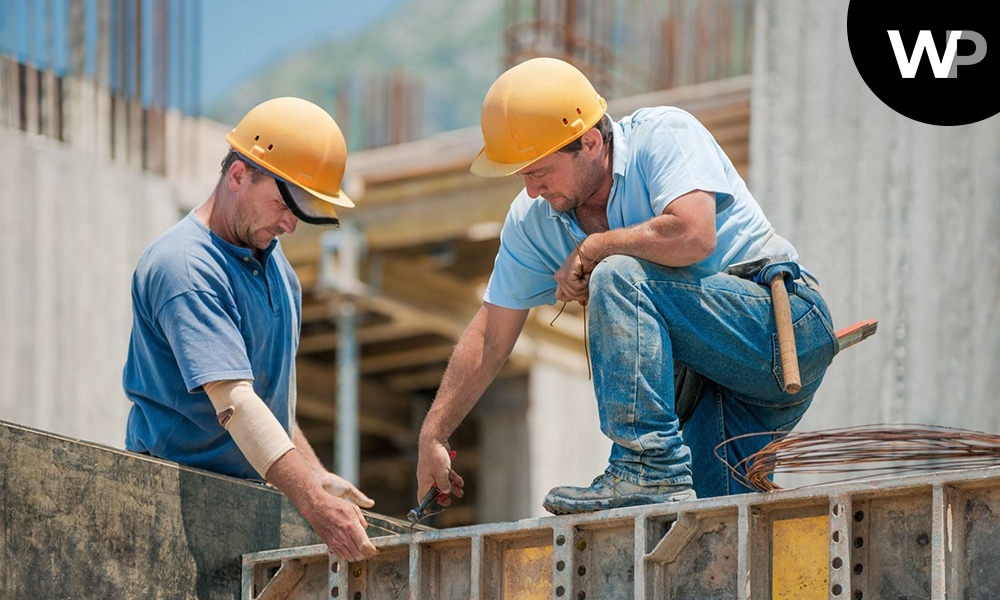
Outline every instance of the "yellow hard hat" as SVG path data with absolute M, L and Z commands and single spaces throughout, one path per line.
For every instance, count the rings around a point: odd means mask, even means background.
M 340 188 L 345 170 L 347 152 L 345 139 L 334 119 L 321 107 L 300 98 L 284 97 L 266 101 L 251 109 L 225 139 L 242 157 L 275 177 L 284 201 L 299 219 L 311 224 L 340 224 L 334 206 L 353 207 L 353 203 Z
M 482 107 L 481 124 L 484 146 L 470 168 L 474 174 L 487 177 L 498 177 L 512 174 L 551 154 L 580 137 L 600 120 L 607 111 L 607 103 L 596 91 L 586 76 L 569 63 L 553 58 L 535 58 L 524 62 L 510 69 L 500 76 L 488 91 Z

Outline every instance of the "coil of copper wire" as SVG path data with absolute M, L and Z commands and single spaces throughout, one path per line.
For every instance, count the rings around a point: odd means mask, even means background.
M 761 491 L 772 491 L 783 489 L 773 481 L 773 476 L 780 473 L 824 475 L 825 483 L 852 481 L 869 478 L 958 469 L 982 468 L 1000 465 L 1000 435 L 940 426 L 911 424 L 875 424 L 863 426 L 807 432 L 764 432 L 734 437 L 719 444 L 715 449 L 715 456 L 726 465 L 734 478 L 748 487 Z M 721 458 L 720 449 L 736 440 L 756 436 L 769 436 L 775 438 L 759 451 L 733 464 Z

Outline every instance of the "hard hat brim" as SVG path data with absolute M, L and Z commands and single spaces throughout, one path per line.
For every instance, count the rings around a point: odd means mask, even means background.
M 513 175 L 531 164 L 546 157 L 542 156 L 537 158 L 517 163 L 501 163 L 490 160 L 487 156 L 484 147 L 470 166 L 470 171 L 477 176 L 498 178 Z
M 339 220 L 334 205 L 352 209 L 355 205 L 342 189 L 335 195 L 325 194 L 299 185 L 272 166 L 250 159 L 227 135 L 227 139 L 242 159 L 262 170 L 279 182 L 284 183 L 289 194 L 287 196 L 279 185 L 279 189 L 286 204 L 296 217 L 306 223 L 317 225 L 339 225 Z
M 280 193 L 287 206 L 300 221 L 316 225 L 334 225 L 339 226 L 339 218 L 333 203 L 326 199 L 328 196 L 297 186 L 280 178 L 275 178 Z M 353 204 L 341 190 L 336 200 Z

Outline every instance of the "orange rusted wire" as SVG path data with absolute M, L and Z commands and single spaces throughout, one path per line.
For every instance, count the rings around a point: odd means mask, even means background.
M 589 273 L 605 255 L 610 250 L 610 246 L 606 246 L 593 260 L 588 257 L 580 251 L 580 245 L 576 240 L 568 226 L 563 222 L 565 228 L 571 239 L 574 243 L 576 251 L 580 257 L 590 262 L 586 269 Z M 588 370 L 588 380 L 592 379 L 592 369 L 589 351 L 589 336 L 587 320 L 587 305 L 583 304 L 584 343 L 585 353 Z M 568 303 L 564 301 L 562 306 L 550 323 L 550 326 L 554 326 L 555 321 L 560 317 Z
M 930 472 L 949 469 L 981 468 L 1000 465 L 1000 435 L 940 426 L 908 424 L 877 424 L 812 432 L 764 432 L 737 436 L 724 441 L 715 448 L 715 456 L 726 465 L 735 479 L 748 487 L 761 491 L 772 491 L 783 489 L 772 481 L 773 474 L 780 473 L 849 474 L 853 477 L 834 479 L 841 482 L 878 476 Z M 720 456 L 720 449 L 736 440 L 759 436 L 779 436 L 759 451 L 733 464 L 729 463 Z

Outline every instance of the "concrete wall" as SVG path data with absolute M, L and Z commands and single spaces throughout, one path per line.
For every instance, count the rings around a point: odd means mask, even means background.
M 880 319 L 878 335 L 837 357 L 800 430 L 880 422 L 920 422 L 1000 432 L 1000 411 L 996 411 L 997 385 L 996 365 L 1000 362 L 1000 174 L 1000 116 L 962 127 L 938 127 L 911 121 L 888 108 L 866 87 L 853 62 L 846 35 L 847 2 L 843 0 L 766 0 L 758 3 L 752 108 L 750 188 L 779 232 L 793 241 L 806 265 L 818 274 L 838 329 L 865 318 Z
M 138 257 L 147 244 L 181 217 L 172 189 L 164 179 L 124 165 L 110 163 L 89 152 L 53 140 L 0 128 L 0 267 L 0 419 L 122 448 L 129 404 L 122 391 L 121 374 L 127 350 L 132 318 L 130 291 L 131 275 Z

